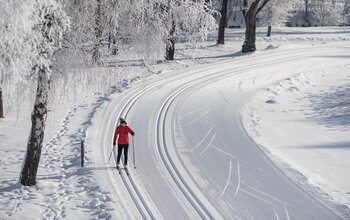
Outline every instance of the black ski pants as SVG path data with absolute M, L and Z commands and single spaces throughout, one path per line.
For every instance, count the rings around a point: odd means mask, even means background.
M 121 157 L 122 151 L 124 151 L 124 164 L 126 167 L 128 158 L 128 152 L 129 144 L 118 144 L 118 151 L 117 160 L 117 164 L 119 164 Z

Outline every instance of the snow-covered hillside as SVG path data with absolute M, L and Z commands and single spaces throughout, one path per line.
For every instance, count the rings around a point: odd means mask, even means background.
M 327 28 L 281 28 L 273 38 L 265 38 L 263 29 L 258 30 L 258 51 L 247 55 L 237 52 L 241 49 L 243 30 L 228 30 L 226 46 L 217 46 L 210 40 L 195 47 L 188 43 L 178 44 L 175 62 L 164 62 L 147 66 L 112 62 L 110 68 L 85 70 L 93 75 L 93 80 L 99 84 L 98 88 L 91 89 L 85 88 L 91 78 L 78 77 L 80 83 L 74 84 L 74 80 L 58 83 L 51 101 L 47 130 L 39 171 L 37 188 L 25 187 L 18 183 L 18 177 L 24 157 L 30 125 L 31 97 L 16 105 L 6 106 L 5 118 L 0 120 L 0 219 L 279 219 L 346 219 L 350 217 L 349 177 L 347 173 L 349 148 L 348 96 L 350 32 L 347 28 L 331 27 Z M 124 117 L 137 134 L 130 149 L 129 176 L 119 174 L 115 168 L 115 156 L 108 165 L 114 129 L 119 117 Z M 86 150 L 85 167 L 80 168 L 80 141 L 85 141 Z M 61 84 L 69 90 L 59 90 Z

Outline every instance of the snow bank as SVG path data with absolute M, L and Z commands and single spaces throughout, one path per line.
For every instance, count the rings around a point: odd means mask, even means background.
M 350 163 L 350 118 L 349 112 L 350 108 L 350 67 L 346 65 L 318 72 L 304 72 L 274 83 L 267 88 L 260 91 L 244 106 L 243 119 L 245 128 L 253 139 L 266 150 L 273 160 L 287 170 L 289 166 L 303 174 L 309 182 L 320 189 L 336 201 L 350 207 L 350 176 L 348 170 Z

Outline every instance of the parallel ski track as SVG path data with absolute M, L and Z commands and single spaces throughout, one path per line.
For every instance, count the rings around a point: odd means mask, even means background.
M 176 166 L 172 158 L 175 155 L 170 154 L 165 138 L 165 124 L 167 115 L 171 105 L 176 98 L 177 97 L 189 88 L 208 81 L 234 73 L 236 75 L 247 71 L 251 68 L 249 66 L 233 70 L 229 69 L 220 71 L 213 75 L 208 75 L 197 78 L 183 85 L 166 98 L 162 105 L 157 117 L 156 128 L 156 138 L 157 148 L 164 165 L 175 183 L 202 219 L 215 219 L 221 216 L 217 213 L 213 214 L 201 201 L 198 195 L 194 192 L 193 187 L 197 187 L 196 185 L 187 183 L 185 179 Z M 133 172 L 130 170 L 130 175 L 121 174 L 121 178 L 123 183 L 139 212 L 144 219 L 156 219 L 151 209 L 147 204 L 132 176 Z M 261 58 L 261 56 L 253 57 L 246 62 L 251 63 L 254 59 L 261 62 L 255 64 L 254 66 L 263 66 L 270 63 L 275 63 L 276 64 L 295 59 L 300 58 L 300 52 L 305 52 L 304 48 L 300 49 L 297 49 L 282 51 L 277 55 L 289 54 L 287 58 L 282 58 L 269 62 L 264 61 L 265 59 L 276 56 L 276 54 L 265 54 L 265 56 Z M 126 117 L 139 98 L 143 96 L 144 94 L 169 80 L 168 78 L 159 81 L 150 85 L 139 92 L 132 96 L 122 108 L 119 114 L 119 117 Z M 200 74 L 204 71 L 214 70 L 221 66 L 224 62 L 220 62 L 219 64 L 204 68 L 187 71 L 169 79 L 172 81 L 182 78 L 183 75 L 196 74 Z M 325 48 L 313 48 L 314 50 L 306 52 L 306 54 L 312 54 L 317 49 L 327 49 Z M 294 52 L 297 55 L 291 56 Z M 246 63 L 245 61 L 241 61 L 242 64 Z M 183 163 L 180 158 L 179 159 L 181 163 Z
M 129 169 L 129 175 L 126 175 L 126 173 L 122 171 L 120 175 L 123 183 L 135 204 L 143 219 L 156 219 L 153 213 L 145 200 L 139 190 L 131 174 L 131 169 Z M 128 101 L 123 108 L 119 114 L 119 115 L 118 119 L 123 116 L 125 119 L 132 107 L 141 96 L 150 89 L 154 87 L 152 86 L 147 89 L 136 94 L 130 99 Z
M 142 219 L 156 219 L 151 209 L 147 204 L 147 203 L 140 192 L 131 174 L 131 170 L 129 170 L 129 175 L 120 174 L 123 184 L 127 190 L 130 196 L 142 217 L 144 218 Z M 118 116 L 118 120 L 121 116 L 122 117 L 126 118 L 128 115 L 130 111 L 139 98 L 150 90 L 162 84 L 164 82 L 159 82 L 148 86 L 148 87 L 132 96 L 122 108 Z M 182 74 L 175 78 L 181 78 Z M 209 69 L 213 69 L 218 67 L 213 67 Z M 194 71 L 197 72 L 201 72 L 198 70 Z
M 190 88 L 206 82 L 230 75 L 238 75 L 249 71 L 252 67 L 246 66 L 232 70 L 224 70 L 195 79 L 183 85 L 170 94 L 163 103 L 158 113 L 157 119 L 156 132 L 156 143 L 159 155 L 166 169 L 177 186 L 193 207 L 202 219 L 215 219 L 222 218 L 218 212 L 213 213 L 213 208 L 209 208 L 201 201 L 206 196 L 200 195 L 200 191 L 189 174 L 183 174 L 174 162 L 174 156 L 183 164 L 182 160 L 175 154 L 171 154 L 169 150 L 169 145 L 166 140 L 166 130 L 165 126 L 168 113 L 171 105 L 177 97 Z M 264 61 L 254 64 L 254 68 L 267 65 L 268 64 L 274 64 L 283 63 L 286 61 L 300 58 L 300 54 L 292 56 L 290 51 L 288 58 L 281 58 L 277 60 L 269 61 L 268 62 Z M 187 182 L 188 177 L 193 181 Z M 176 152 L 176 148 L 171 150 Z M 184 167 L 182 170 L 186 170 Z

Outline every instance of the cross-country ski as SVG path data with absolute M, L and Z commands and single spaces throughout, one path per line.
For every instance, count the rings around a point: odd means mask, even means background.
M 121 173 L 122 175 L 122 171 L 123 169 L 128 176 L 129 174 L 129 172 L 127 167 L 121 167 L 117 168 L 117 169 L 120 175 Z

